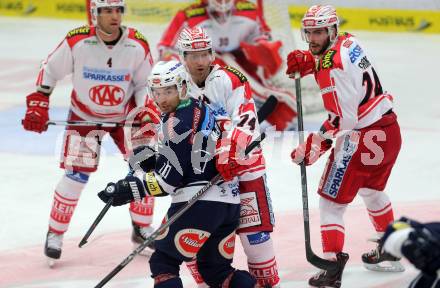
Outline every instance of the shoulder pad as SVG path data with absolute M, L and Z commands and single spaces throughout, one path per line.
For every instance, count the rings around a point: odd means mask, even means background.
M 129 30 L 128 38 L 132 39 L 138 42 L 143 48 L 145 52 L 145 56 L 148 56 L 146 55 L 150 54 L 150 50 L 148 42 L 145 36 L 134 28 L 128 28 Z
M 344 37 L 348 38 L 353 36 L 353 35 L 347 32 L 338 32 L 338 36 Z
M 148 45 L 148 42 L 145 36 L 141 33 L 135 29 L 132 30 L 134 30 L 133 37 L 133 38 L 138 40 Z
M 68 44 L 71 48 L 75 46 L 75 44 L 84 39 L 94 35 L 95 33 L 95 28 L 93 27 L 87 26 L 83 26 L 72 30 L 67 33 L 66 39 Z
M 68 32 L 66 38 L 71 38 L 80 35 L 89 35 L 91 31 L 91 28 L 88 26 L 83 26 L 74 29 Z
M 230 72 L 235 75 L 239 79 L 241 83 L 247 82 L 247 78 L 243 75 L 244 74 L 235 68 L 230 66 L 224 66 L 223 69 Z
M 198 5 L 193 5 L 185 9 L 184 10 L 185 15 L 188 19 L 189 18 L 206 15 L 207 13 L 206 7 Z
M 235 6 L 236 6 L 236 10 L 238 11 L 253 10 L 257 10 L 257 6 L 253 3 L 248 1 L 238 1 Z

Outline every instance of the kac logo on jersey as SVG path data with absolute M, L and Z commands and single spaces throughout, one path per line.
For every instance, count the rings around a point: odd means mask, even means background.
M 98 69 L 86 67 L 84 67 L 83 70 L 83 78 L 88 80 L 104 82 L 118 82 L 131 81 L 131 76 L 128 70 L 125 69 L 121 70 L 116 70 Z
M 95 103 L 102 106 L 116 106 L 122 103 L 125 97 L 125 93 L 123 89 L 117 86 L 109 85 L 100 85 L 92 87 L 89 91 L 89 98 Z
M 355 46 L 355 47 L 350 50 L 349 55 L 351 63 L 354 63 L 363 52 L 362 48 L 358 45 Z

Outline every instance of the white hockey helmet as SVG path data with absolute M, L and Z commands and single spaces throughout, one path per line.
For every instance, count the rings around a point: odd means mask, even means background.
M 99 10 L 100 8 L 104 8 L 121 7 L 122 9 L 121 13 L 124 13 L 125 9 L 125 0 L 90 0 L 90 12 L 93 25 L 96 25 L 97 19 L 98 13 L 99 15 Z
M 186 52 L 192 52 L 208 50 L 212 50 L 212 40 L 205 30 L 200 27 L 194 27 L 192 28 L 184 28 L 180 34 L 178 41 L 178 49 L 182 56 Z
M 333 42 L 336 38 L 339 26 L 339 19 L 337 15 L 336 10 L 333 6 L 329 5 L 312 5 L 307 11 L 301 21 L 302 30 L 301 28 L 303 40 L 308 41 L 305 31 L 305 29 L 312 28 L 327 28 L 330 36 L 330 42 Z
M 187 73 L 185 67 L 179 62 L 175 60 L 169 61 L 160 61 L 155 64 L 148 79 L 148 86 L 149 94 L 153 96 L 153 88 L 161 88 L 176 85 L 179 94 L 179 98 L 184 99 L 188 97 L 182 94 L 183 86 L 187 81 Z
M 231 11 L 234 5 L 234 0 L 208 0 L 208 8 L 219 13 L 227 13 Z

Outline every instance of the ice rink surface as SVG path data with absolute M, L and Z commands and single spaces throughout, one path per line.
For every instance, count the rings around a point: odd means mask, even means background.
M 47 267 L 43 247 L 54 189 L 63 172 L 58 166 L 63 127 L 52 127 L 44 134 L 25 132 L 20 124 L 25 110 L 25 96 L 33 91 L 40 61 L 58 44 L 69 30 L 83 24 L 77 21 L 27 20 L 0 17 L 0 127 L 1 131 L 0 152 L 0 287 L 47 288 L 93 287 L 131 252 L 129 215 L 126 207 L 112 208 L 100 224 L 87 245 L 80 249 L 77 244 L 104 205 L 95 195 L 108 183 L 123 178 L 127 171 L 126 165 L 110 140 L 105 141 L 99 170 L 91 178 L 82 196 L 65 239 L 62 259 L 53 270 Z M 377 33 L 350 30 L 357 35 L 366 48 L 385 89 L 394 95 L 396 112 L 402 129 L 403 147 L 386 189 L 392 199 L 396 217 L 407 215 L 423 221 L 440 220 L 440 158 L 437 147 L 440 142 L 440 98 L 438 73 L 440 65 L 440 35 L 393 33 Z M 305 261 L 302 218 L 300 171 L 289 160 L 290 151 L 298 141 L 294 133 L 270 134 L 263 147 L 268 163 L 268 181 L 277 220 L 276 230 L 273 234 L 283 288 L 307 287 L 307 279 L 317 270 Z M 346 244 L 344 250 L 351 255 L 344 274 L 342 287 L 404 288 L 417 273 L 406 261 L 407 272 L 402 273 L 378 273 L 365 270 L 361 264 L 360 255 L 372 247 L 366 240 L 375 235 L 362 202 L 356 199 L 346 212 Z M 105 287 L 153 287 L 146 258 L 139 256 Z M 313 248 L 316 253 L 320 252 L 319 218 L 317 210 L 318 197 L 315 193 L 325 161 L 325 156 L 308 170 L 309 198 Z M 50 118 L 58 120 L 66 119 L 70 90 L 69 78 L 60 82 L 51 98 Z M 170 201 L 162 198 L 156 201 L 155 224 L 159 223 Z M 315 130 L 325 118 L 324 113 L 305 117 L 305 126 Z M 157 27 L 137 26 L 145 33 L 153 48 L 159 36 Z M 245 269 L 246 261 L 238 242 L 235 265 Z M 185 267 L 181 268 L 185 287 L 195 287 Z

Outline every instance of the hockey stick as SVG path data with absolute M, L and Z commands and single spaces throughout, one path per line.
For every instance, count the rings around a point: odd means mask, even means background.
M 89 228 L 84 236 L 80 242 L 78 246 L 80 248 L 87 243 L 87 241 L 90 236 L 107 212 L 111 206 L 113 201 L 113 198 L 110 198 L 110 199 L 106 204 L 97 217 Z
M 72 126 L 86 126 L 107 127 L 111 127 L 109 128 L 116 127 L 141 127 L 140 123 L 129 123 L 109 122 L 88 121 L 49 121 L 45 124 L 47 125 L 51 125 Z
M 97 284 L 94 288 L 101 288 L 134 259 L 135 256 L 137 255 L 149 245 L 166 229 L 172 224 L 195 203 L 214 185 L 222 178 L 220 174 L 217 174 L 190 199 L 174 214 L 164 223 L 158 228 L 141 244 L 118 265 Z M 267 117 L 274 109 L 278 102 L 274 96 L 271 96 L 263 105 L 258 112 L 258 121 L 261 122 L 266 119 L 260 117 Z M 258 139 L 254 140 L 245 150 L 245 154 L 248 154 L 263 141 L 265 137 L 265 133 L 263 132 Z
M 306 167 L 304 161 L 300 163 L 301 176 L 302 192 L 303 218 L 305 242 L 306 256 L 307 261 L 315 267 L 329 271 L 335 271 L 338 269 L 338 265 L 336 262 L 328 260 L 321 258 L 314 253 L 311 247 L 310 232 L 309 220 L 308 197 L 307 179 L 306 172 Z M 299 72 L 295 72 L 295 84 L 297 104 L 298 129 L 299 135 L 299 144 L 304 143 L 304 129 L 303 120 L 301 88 L 301 81 Z
M 265 102 L 261 108 L 257 111 L 257 116 L 259 123 L 265 120 L 275 108 L 278 103 L 278 99 L 274 96 L 270 96 Z M 111 206 L 112 202 L 112 198 L 106 204 L 92 224 L 89 228 L 84 236 L 81 240 L 79 244 L 78 243 L 79 248 L 86 244 L 88 239 L 99 223 L 105 215 Z M 247 154 L 248 149 L 252 150 L 256 146 L 259 144 L 254 141 L 247 147 L 246 154 Z M 259 137 L 260 143 L 265 137 L 264 133 Z

